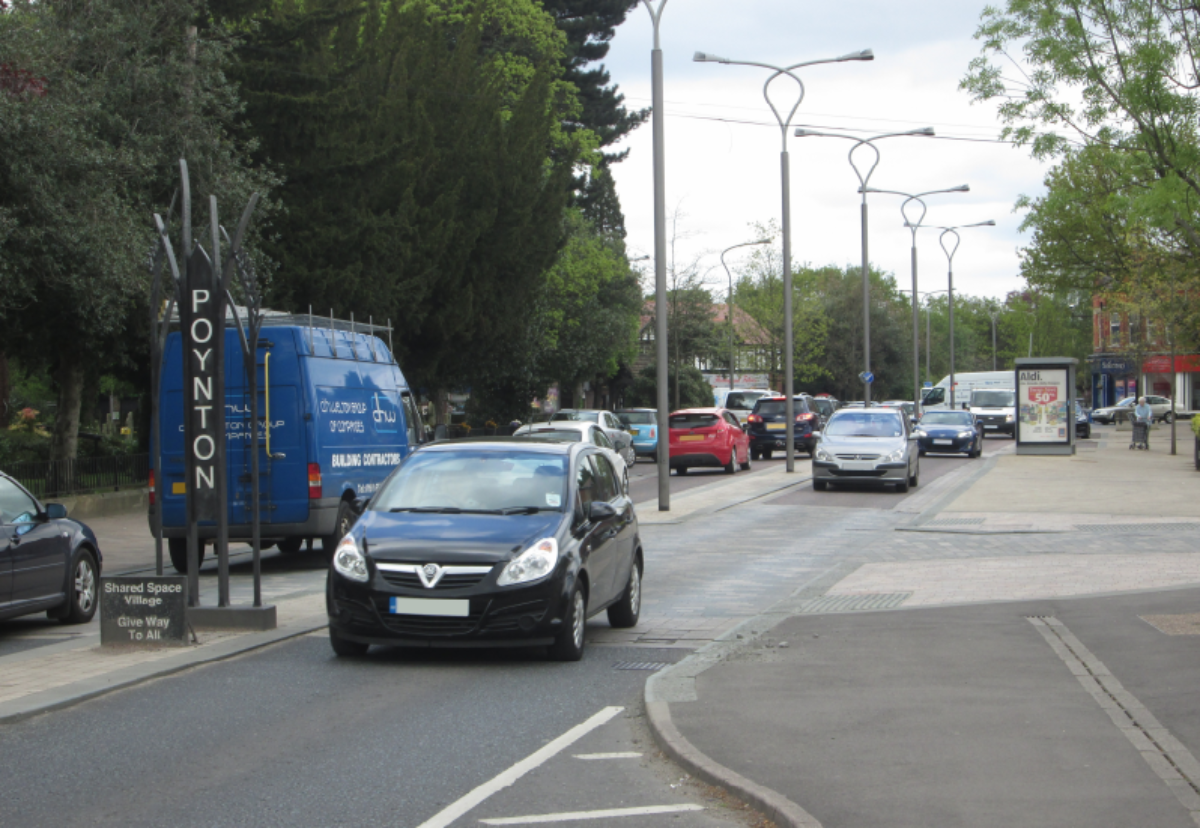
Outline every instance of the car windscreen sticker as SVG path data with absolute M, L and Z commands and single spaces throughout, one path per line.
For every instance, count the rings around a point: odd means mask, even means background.
M 558 494 L 548 494 L 545 495 L 546 505 L 557 509 L 561 504 L 561 496 Z

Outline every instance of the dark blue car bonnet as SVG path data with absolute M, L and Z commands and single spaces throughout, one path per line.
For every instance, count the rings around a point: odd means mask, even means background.
M 494 562 L 505 561 L 542 538 L 555 536 L 564 517 L 562 512 L 542 512 L 525 515 L 396 513 L 366 511 L 350 532 L 361 542 L 365 536 L 366 551 L 377 560 L 415 562 L 435 562 L 443 564 Z

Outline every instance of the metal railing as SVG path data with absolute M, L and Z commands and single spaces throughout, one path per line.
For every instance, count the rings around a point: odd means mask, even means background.
M 144 487 L 148 486 L 149 456 L 144 454 L 52 461 L 37 461 L 14 463 L 3 470 L 41 500 L 70 495 Z

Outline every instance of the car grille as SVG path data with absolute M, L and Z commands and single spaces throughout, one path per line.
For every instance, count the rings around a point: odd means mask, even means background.
M 829 470 L 834 476 L 843 477 L 881 477 L 885 475 L 886 471 L 881 469 L 863 470 L 850 470 L 833 468 Z
M 875 454 L 839 454 L 836 455 L 838 459 L 848 461 L 877 461 L 881 455 Z
M 470 615 L 466 617 L 441 617 L 395 614 L 390 613 L 389 597 L 376 598 L 376 608 L 383 625 L 389 630 L 396 633 L 426 636 L 445 636 L 466 634 L 477 628 L 483 616 L 483 609 L 477 609 L 473 606 Z
M 431 591 L 439 591 L 463 589 L 477 585 L 487 577 L 487 573 L 479 574 L 456 574 L 446 573 Z M 380 574 L 385 582 L 396 587 L 425 591 L 427 588 L 422 584 L 418 575 L 414 573 L 388 571 L 380 570 Z

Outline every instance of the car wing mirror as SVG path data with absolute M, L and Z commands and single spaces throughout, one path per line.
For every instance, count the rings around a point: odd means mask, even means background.
M 352 511 L 357 515 L 361 516 L 365 511 L 370 503 L 371 497 L 360 497 L 355 499 L 354 499 L 351 505 Z
M 57 503 L 47 503 L 45 512 L 47 519 L 54 520 L 67 518 L 67 509 L 63 504 Z
M 590 503 L 587 509 L 587 516 L 589 521 L 594 522 L 598 522 L 610 519 L 616 516 L 616 512 L 612 505 L 604 501 L 595 501 Z

